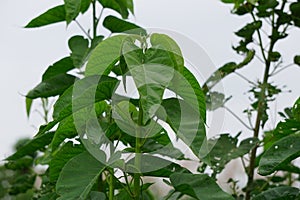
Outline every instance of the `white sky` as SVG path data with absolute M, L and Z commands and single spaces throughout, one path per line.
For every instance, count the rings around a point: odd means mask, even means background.
M 33 112 L 32 116 L 28 121 L 25 111 L 25 103 L 23 95 L 41 81 L 41 76 L 45 69 L 59 59 L 65 57 L 69 53 L 67 41 L 75 32 L 82 34 L 74 23 L 68 28 L 62 23 L 37 29 L 27 29 L 21 28 L 33 18 L 50 8 L 63 2 L 58 0 L 45 1 L 27 0 L 18 1 L 8 0 L 2 0 L 0 8 L 0 20 L 1 28 L 0 47 L 1 69 L 2 73 L 0 86 L 2 93 L 0 107 L 1 112 L 0 141 L 0 160 L 11 154 L 11 147 L 20 137 L 32 136 L 38 131 L 31 125 L 38 126 L 43 121 L 37 113 Z M 242 58 L 238 56 L 231 50 L 231 46 L 236 44 L 238 38 L 232 33 L 240 28 L 248 19 L 244 17 L 239 18 L 230 14 L 230 7 L 223 4 L 217 0 L 190 0 L 186 1 L 178 0 L 135 0 L 135 16 L 134 21 L 144 27 L 169 29 L 180 33 L 192 39 L 205 50 L 214 64 L 218 67 L 227 62 L 232 61 L 240 62 Z M 268 127 L 273 128 L 277 119 L 274 115 L 283 108 L 292 104 L 300 93 L 299 77 L 300 73 L 300 67 L 293 67 L 277 76 L 274 80 L 281 86 L 287 85 L 294 93 L 283 93 L 273 107 L 278 111 L 271 111 L 272 120 Z M 233 75 L 223 82 L 227 96 L 234 95 L 233 99 L 229 102 L 228 106 L 234 106 L 233 110 L 240 114 L 242 110 L 246 108 L 249 99 L 244 93 L 248 90 L 247 83 Z M 291 38 L 279 45 L 283 50 L 286 60 L 290 60 L 295 53 L 300 54 L 299 44 L 300 36 L 300 30 L 293 30 Z M 235 134 L 240 130 L 245 129 L 227 113 L 222 130 Z M 256 63 L 241 71 L 251 78 L 261 78 L 262 67 Z M 86 28 L 89 24 L 89 18 L 80 18 Z

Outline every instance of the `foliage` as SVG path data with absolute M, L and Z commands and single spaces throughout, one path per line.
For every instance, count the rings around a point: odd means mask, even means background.
M 77 17 L 90 11 L 92 16 L 92 27 L 81 35 L 72 36 L 69 40 L 70 55 L 63 58 L 48 67 L 42 77 L 42 81 L 26 95 L 26 107 L 28 116 L 34 99 L 42 99 L 46 125 L 41 126 L 35 137 L 7 158 L 6 167 L 18 174 L 21 166 L 34 167 L 39 164 L 48 169 L 39 176 L 42 181 L 41 188 L 32 189 L 34 174 L 30 172 L 26 181 L 15 179 L 10 180 L 16 194 L 23 193 L 32 195 L 37 199 L 158 199 L 149 189 L 153 183 L 144 182 L 146 177 L 162 178 L 172 189 L 164 199 L 183 199 L 187 197 L 197 199 L 300 199 L 300 190 L 292 186 L 300 173 L 300 169 L 293 161 L 300 156 L 299 132 L 300 128 L 300 98 L 295 102 L 293 107 L 280 114 L 286 119 L 273 130 L 268 130 L 264 127 L 268 120 L 269 104 L 283 91 L 269 79 L 291 65 L 286 65 L 275 44 L 288 36 L 289 27 L 299 27 L 300 1 L 254 0 L 221 0 L 225 3 L 233 4 L 232 13 L 239 16 L 248 15 L 253 19 L 235 33 L 241 40 L 232 50 L 244 57 L 241 62 L 229 62 L 221 67 L 209 77 L 202 87 L 194 76 L 185 65 L 184 59 L 177 43 L 167 35 L 156 33 L 147 34 L 147 30 L 127 20 L 130 14 L 134 14 L 133 0 L 64 0 L 64 4 L 52 8 L 30 21 L 25 28 L 35 28 L 61 22 L 75 23 L 81 27 Z M 249 109 L 244 110 L 249 119 L 249 125 L 243 121 L 225 105 L 231 98 L 212 89 L 228 75 L 237 74 L 251 84 Z M 233 133 L 219 135 L 208 140 L 206 136 L 206 110 L 213 111 L 224 107 L 248 128 L 252 136 L 243 140 L 240 139 L 242 132 L 233 137 Z M 236 180 L 230 179 L 227 184 L 233 184 L 233 191 L 226 193 L 217 184 L 218 176 L 230 161 L 241 158 L 249 181 L 243 190 L 238 190 Z M 166 125 L 174 132 L 177 140 L 183 142 L 199 161 L 198 173 L 194 173 L 179 164 L 181 160 L 188 160 L 187 155 L 175 146 Z M 265 70 L 262 81 L 252 81 L 236 72 L 251 65 L 256 58 L 260 61 Z M 48 100 L 54 97 L 55 102 L 51 121 L 48 120 Z M 113 10 L 121 17 L 111 16 L 102 16 L 103 9 Z M 108 29 L 113 35 L 106 37 L 98 33 L 99 27 Z M 130 80 L 134 83 L 138 97 L 130 94 Z M 254 179 L 256 168 L 265 179 Z M 299 65 L 299 55 L 295 55 L 292 65 Z M 255 113 L 257 118 L 253 127 L 251 118 Z M 261 35 L 265 29 L 272 31 L 266 36 Z M 164 95 L 167 92 L 173 92 L 171 96 Z M 95 16 L 101 7 L 100 16 Z M 103 26 L 98 25 L 103 18 Z

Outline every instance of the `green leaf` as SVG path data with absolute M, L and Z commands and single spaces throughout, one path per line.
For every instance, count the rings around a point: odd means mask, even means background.
M 48 123 L 49 124 L 41 125 L 38 132 L 35 136 L 36 137 L 38 137 L 44 134 L 52 129 L 58 122 L 55 120 Z
M 199 83 L 194 75 L 186 68 L 184 68 L 182 73 L 183 77 L 187 80 L 190 86 L 192 87 L 194 94 L 197 98 L 197 102 L 191 98 L 191 95 L 193 94 L 189 94 L 189 90 L 181 88 L 179 91 L 176 91 L 182 98 L 193 106 L 197 107 L 197 103 L 198 104 L 198 110 L 201 116 L 201 119 L 204 124 L 206 121 L 206 102 L 204 93 L 202 88 L 201 88 Z
M 113 113 L 113 117 L 121 130 L 130 135 L 135 134 L 131 136 L 135 136 L 136 130 L 140 129 L 140 137 L 144 138 L 145 137 L 151 137 L 153 136 L 162 130 L 162 127 L 155 120 L 151 119 L 149 121 L 146 126 L 139 126 L 136 121 L 132 120 L 133 116 L 138 116 L 138 113 L 135 106 L 129 102 L 127 101 L 122 101 L 120 102 L 114 106 Z
M 300 66 L 300 55 L 296 55 L 294 58 L 294 63 L 299 66 Z
M 141 151 L 144 153 L 152 153 L 170 157 L 171 158 L 179 159 L 183 159 L 184 157 L 183 153 L 178 149 L 174 147 L 170 139 L 166 130 L 162 129 L 161 131 L 152 137 L 146 139 L 142 147 L 141 146 Z
M 127 19 L 129 14 L 128 10 L 132 12 L 133 14 L 133 1 L 131 0 L 98 0 L 104 8 L 109 8 L 116 11 L 117 12 L 121 14 L 122 18 Z
M 60 196 L 57 200 L 87 199 L 92 188 L 97 181 L 100 175 L 105 168 L 105 166 L 93 157 L 87 152 L 84 152 L 72 158 L 63 168 L 58 179 L 56 186 L 56 191 Z
M 66 16 L 65 9 L 64 5 L 60 5 L 50 9 L 44 13 L 35 18 L 28 23 L 25 27 L 26 28 L 34 28 L 43 26 L 59 22 L 65 21 Z
M 81 0 L 64 0 L 65 5 L 66 19 L 68 25 L 72 20 L 76 18 L 80 12 L 81 4 Z
M 280 3 L 276 0 L 260 0 L 258 1 L 259 3 L 258 7 L 257 7 L 259 11 L 266 11 L 268 9 L 272 9 L 276 8 L 279 4 Z
M 64 92 L 64 94 L 59 97 L 54 106 L 53 118 L 60 121 L 67 117 L 71 115 L 75 112 L 85 107 L 94 105 L 94 103 L 110 99 L 114 91 L 119 83 L 118 79 L 110 77 L 104 76 L 92 76 L 76 81 L 73 87 L 71 87 Z M 73 102 L 76 101 L 78 105 L 75 105 L 78 107 L 74 107 Z M 75 86 L 77 90 L 73 92 Z
M 103 26 L 109 30 L 113 33 L 122 33 L 142 35 L 147 35 L 147 34 L 146 30 L 137 25 L 134 24 L 110 15 L 105 18 L 103 22 Z
M 26 96 L 27 98 L 34 99 L 42 97 L 45 98 L 53 96 L 61 95 L 64 91 L 72 85 L 73 85 L 74 81 L 75 81 L 76 77 L 68 74 L 59 74 L 57 75 L 44 81 L 43 81 L 30 91 L 28 93 Z
M 281 54 L 278 52 L 270 52 L 270 60 L 274 62 L 276 62 L 281 58 Z
M 292 109 L 293 116 L 295 119 L 296 120 L 299 122 L 300 122 L 300 96 L 295 103 Z
M 32 167 L 33 163 L 33 158 L 29 156 L 24 156 L 24 157 L 14 160 L 10 161 L 6 163 L 5 164 L 6 169 L 15 170 L 15 171 L 18 170 L 27 169 Z
M 208 110 L 213 111 L 219 108 L 224 106 L 225 104 L 230 98 L 225 98 L 225 95 L 223 93 L 215 92 L 209 92 L 206 97 L 206 106 Z
M 279 122 L 274 130 L 269 132 L 265 133 L 264 142 L 264 146 L 265 150 L 266 150 L 277 141 L 285 137 L 295 133 L 295 132 L 300 131 L 300 124 L 298 121 L 289 119 L 286 119 L 285 122 Z
M 276 142 L 265 152 L 260 160 L 259 165 L 259 174 L 266 176 L 274 172 L 280 168 L 281 166 L 289 163 L 293 160 L 300 156 L 300 133 L 298 130 L 298 132 L 292 135 L 290 135 L 281 139 Z
M 69 160 L 81 153 L 85 151 L 84 147 L 81 145 L 74 145 L 73 142 L 69 142 L 65 144 L 64 144 L 58 151 L 54 153 L 49 165 L 49 178 L 51 182 L 53 182 L 57 181 L 58 177 L 64 166 Z
M 118 60 L 121 55 L 121 47 L 122 49 L 124 39 L 128 37 L 129 36 L 122 35 L 118 35 L 116 36 L 110 37 L 102 42 L 95 48 L 90 57 L 87 64 L 85 74 L 86 76 L 97 75 L 108 75 L 110 72 L 112 67 Z
M 100 35 L 98 36 L 96 36 L 96 37 L 92 39 L 91 43 L 91 47 L 90 47 L 92 51 L 100 42 L 102 42 L 104 38 L 104 36 Z
M 251 149 L 255 147 L 259 141 L 258 139 L 254 138 L 249 138 L 242 141 L 239 146 L 237 146 L 239 133 L 236 137 L 232 137 L 228 134 L 222 134 L 219 138 L 215 139 L 211 139 L 205 142 L 201 149 L 200 156 L 201 160 L 211 167 L 216 173 L 220 173 L 224 168 L 226 164 L 230 162 L 232 160 L 240 157 L 248 153 Z
M 51 146 L 52 150 L 55 151 L 63 141 L 67 138 L 73 138 L 77 136 L 78 135 L 77 130 L 74 124 L 73 116 L 69 116 L 60 121 L 59 125 L 56 131 L 50 146 Z
M 158 108 L 156 106 L 161 104 L 162 99 L 164 92 L 166 88 L 170 83 L 173 78 L 174 74 L 174 68 L 173 61 L 170 56 L 168 52 L 160 49 L 153 48 L 149 48 L 144 54 L 142 49 L 138 47 L 134 44 L 134 40 L 126 40 L 123 45 L 122 52 L 126 62 L 130 73 L 139 92 L 140 97 L 141 105 L 143 109 L 143 121 L 144 125 L 153 115 Z
M 300 196 L 300 190 L 297 188 L 292 187 L 288 186 L 277 186 L 279 187 L 272 188 L 265 191 L 255 196 L 254 196 L 253 200 L 279 200 L 298 199 Z
M 171 127 L 179 138 L 183 140 L 184 143 L 188 145 L 196 156 L 198 157 L 201 146 L 206 136 L 205 132 L 205 127 L 203 121 L 201 121 L 199 117 L 199 113 L 192 107 L 188 104 L 185 101 L 173 98 L 168 99 L 164 99 L 162 103 L 162 107 L 163 107 L 167 115 L 167 122 Z M 159 119 L 164 120 L 163 112 L 160 110 L 158 110 L 157 116 Z
M 210 200 L 208 199 L 217 200 L 233 200 L 234 198 L 230 195 L 224 192 L 217 184 L 212 178 L 205 174 L 200 174 L 180 173 L 175 173 L 170 176 L 170 180 L 175 190 L 187 195 L 188 195 L 198 200 Z
M 70 50 L 72 51 L 71 56 L 72 61 L 73 59 L 73 63 L 76 68 L 81 68 L 85 63 L 89 53 L 89 41 L 82 36 L 72 36 L 74 37 L 70 38 L 68 42 Z
M 252 40 L 252 35 L 253 37 L 254 32 L 262 27 L 262 21 L 255 21 L 257 22 L 253 22 L 248 24 L 241 29 L 235 33 L 238 36 L 246 39 L 247 40 Z
M 166 51 L 169 55 L 170 59 L 174 62 L 172 65 L 176 71 L 174 74 L 174 77 L 168 88 L 174 92 L 193 106 L 198 107 L 199 112 L 204 122 L 206 121 L 206 117 L 205 98 L 201 88 L 196 78 L 188 69 L 184 67 L 184 59 L 180 48 L 176 42 L 171 38 L 165 34 L 161 34 L 153 33 L 150 38 L 151 43 L 154 48 Z M 196 96 L 197 100 L 194 97 Z
M 56 150 L 63 141 L 68 138 L 73 138 L 79 135 L 81 132 L 86 131 L 86 127 L 84 126 L 80 126 L 80 124 L 76 123 L 76 127 L 74 121 L 74 116 L 76 113 L 76 117 L 79 118 L 79 114 L 82 114 L 82 112 L 88 112 L 90 111 L 86 111 L 92 106 L 88 106 L 80 110 L 74 111 L 74 113 L 70 112 L 69 115 L 62 119 L 61 120 L 51 143 L 51 147 L 53 151 Z M 98 112 L 97 116 L 101 115 L 103 113 L 107 106 L 106 102 L 102 101 L 96 103 L 92 105 L 96 107 L 95 111 Z M 84 114 L 81 121 L 81 123 L 86 121 L 89 120 L 85 118 Z
M 239 0 L 237 0 L 236 2 L 235 0 L 235 5 L 233 11 L 232 9 L 232 13 L 236 14 L 240 16 L 250 13 L 254 8 L 253 4 L 243 1 Z
M 290 4 L 290 9 L 293 21 L 294 21 L 295 26 L 300 27 L 300 2 L 295 2 Z
M 24 156 L 29 155 L 33 155 L 36 151 L 41 149 L 43 148 L 50 143 L 54 135 L 54 132 L 48 132 L 48 133 L 35 137 L 31 140 L 27 142 L 24 146 L 20 147 L 15 153 L 7 158 L 5 159 L 8 160 L 16 160 L 21 158 Z
M 88 9 L 92 1 L 93 0 L 81 0 L 81 3 L 80 10 L 83 15 Z
M 224 3 L 228 3 L 226 4 L 233 3 L 235 2 L 235 0 L 220 0 Z
M 26 97 L 26 101 L 25 99 L 26 103 L 26 112 L 28 119 L 30 115 L 31 108 L 33 101 L 32 99 Z
M 133 158 L 129 160 L 126 164 L 127 171 L 128 170 L 134 172 L 138 170 L 143 173 L 144 176 L 161 177 L 170 177 L 173 173 L 178 172 L 184 172 L 188 173 L 189 171 L 186 169 L 177 164 L 167 160 L 158 157 L 145 154 L 141 154 L 141 165 L 139 169 L 136 169 L 135 163 L 135 159 Z
M 106 200 L 106 196 L 105 193 L 93 191 L 90 193 L 90 198 L 87 200 Z
M 69 71 L 75 68 L 73 64 L 72 59 L 69 57 L 65 57 L 55 63 L 51 66 L 50 65 L 44 73 L 42 77 L 42 81 L 44 81 L 52 78 L 56 76 L 61 74 L 65 74 Z
M 175 69 L 178 71 L 182 71 L 182 69 L 184 65 L 184 59 L 180 48 L 176 42 L 170 37 L 167 35 L 163 34 L 153 33 L 152 35 L 151 33 L 150 41 L 152 45 L 159 49 L 162 49 L 170 53 L 172 60 L 176 61 L 175 64 Z
M 248 51 L 246 56 L 244 60 L 241 63 L 237 64 L 233 62 L 230 62 L 226 64 L 213 73 L 206 81 L 203 87 L 203 92 L 206 94 L 208 92 L 218 83 L 224 78 L 235 71 L 239 69 L 240 69 L 248 64 L 253 60 L 255 53 L 255 51 L 253 50 L 249 50 L 251 51 Z

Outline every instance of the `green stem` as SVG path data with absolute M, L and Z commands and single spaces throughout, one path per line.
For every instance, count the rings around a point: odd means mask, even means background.
M 141 144 L 141 135 L 140 130 L 139 128 L 136 132 L 136 143 L 135 154 L 136 152 L 135 159 L 135 166 L 136 170 L 138 170 L 134 175 L 134 198 L 135 200 L 139 200 L 140 198 L 141 189 L 140 180 L 141 176 L 140 172 L 141 158 L 141 148 L 140 150 Z M 140 102 L 139 107 L 138 125 L 141 126 L 142 126 L 143 122 L 143 112 L 142 107 Z
M 265 63 L 265 68 L 260 96 L 258 103 L 257 111 L 257 115 L 254 129 L 253 133 L 253 137 L 258 138 L 259 136 L 260 128 L 262 120 L 263 114 L 264 113 L 266 108 L 265 103 L 267 88 L 267 84 L 270 76 L 271 58 L 271 54 L 277 41 L 274 37 L 271 37 L 270 48 L 269 46 L 268 53 L 268 57 L 264 56 L 264 52 L 263 45 L 259 30 L 257 30 L 257 32 L 262 53 L 266 62 Z M 255 146 L 251 152 L 250 156 L 250 160 L 248 174 L 248 180 L 246 193 L 245 200 L 250 200 L 251 198 L 251 192 L 249 189 L 253 183 L 254 179 L 254 173 L 256 161 L 256 157 L 258 146 Z M 278 23 L 275 23 L 274 14 L 273 12 L 272 19 L 272 36 L 274 36 L 278 31 L 279 27 Z M 282 5 L 281 10 L 285 10 L 284 9 L 286 2 L 285 0 Z M 251 13 L 253 20 L 256 20 L 253 13 Z
M 43 117 L 46 124 L 48 123 L 48 115 L 49 111 L 48 106 L 48 99 L 46 98 L 41 98 L 42 102 L 42 106 L 43 110 L 44 114 L 43 112 Z
M 114 174 L 113 169 L 109 169 L 109 174 L 110 172 L 109 179 L 109 200 L 113 200 L 114 198 L 114 185 L 113 178 Z
M 96 0 L 93 0 L 92 3 L 92 10 L 93 14 L 92 12 L 93 18 L 93 39 L 96 38 L 97 34 L 97 24 L 96 9 Z
M 75 22 L 83 33 L 91 40 L 92 40 L 91 36 L 88 34 L 78 21 L 76 19 L 74 20 Z
M 239 116 L 235 114 L 232 110 L 225 106 L 222 107 L 226 110 L 234 117 L 242 124 L 243 124 L 247 129 L 252 130 L 254 129 L 248 125 L 240 118 L 239 117 Z

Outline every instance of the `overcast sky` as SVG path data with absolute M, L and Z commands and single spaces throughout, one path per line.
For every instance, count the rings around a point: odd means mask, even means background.
M 69 53 L 67 41 L 74 33 L 82 34 L 74 23 L 67 29 L 64 23 L 49 26 L 38 29 L 27 29 L 21 28 L 33 18 L 50 8 L 64 2 L 57 0 L 49 0 L 45 1 L 27 0 L 18 1 L 8 0 L 2 0 L 0 8 L 0 22 L 1 28 L 0 47 L 1 69 L 2 73 L 0 86 L 2 91 L 0 107 L 1 112 L 0 141 L 0 159 L 7 156 L 12 152 L 11 148 L 18 138 L 32 136 L 37 132 L 37 128 L 42 122 L 41 117 L 34 111 L 30 119 L 26 118 L 24 95 L 41 80 L 41 76 L 45 69 L 59 59 L 65 57 Z M 158 28 L 172 30 L 189 38 L 202 47 L 216 67 L 230 61 L 239 62 L 242 58 L 235 55 L 231 48 L 238 41 L 233 32 L 240 28 L 247 21 L 248 17 L 237 17 L 230 14 L 230 7 L 217 0 L 189 0 L 185 1 L 179 0 L 135 0 L 135 16 L 131 19 L 145 28 Z M 272 118 L 269 128 L 274 127 L 279 117 L 275 118 L 277 111 L 292 104 L 300 93 L 300 86 L 299 82 L 300 68 L 294 67 L 271 79 L 278 82 L 280 86 L 287 85 L 289 89 L 293 90 L 293 93 L 284 93 L 273 106 L 276 110 L 271 112 Z M 228 103 L 239 115 L 246 107 L 248 100 L 248 96 L 244 94 L 248 89 L 247 83 L 235 76 L 226 79 L 223 84 L 227 96 L 231 95 L 235 97 Z M 292 31 L 291 38 L 277 47 L 283 49 L 287 61 L 296 53 L 300 53 L 299 43 L 300 39 L 300 32 L 296 29 Z M 231 130 L 232 135 L 241 130 L 245 129 L 227 113 L 221 130 L 225 132 Z M 241 71 L 251 78 L 261 78 L 261 67 L 258 62 Z M 79 18 L 85 27 L 89 26 L 88 18 Z

